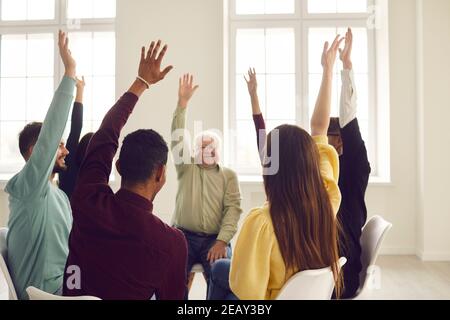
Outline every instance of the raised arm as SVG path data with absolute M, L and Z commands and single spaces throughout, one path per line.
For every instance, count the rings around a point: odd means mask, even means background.
M 330 120 L 331 104 L 332 90 L 333 70 L 336 59 L 339 46 L 343 40 L 338 34 L 330 47 L 328 42 L 325 43 L 322 57 L 323 75 L 322 82 L 315 108 L 311 121 L 311 130 L 312 136 L 326 136 L 329 126 Z
M 266 127 L 263 115 L 261 111 L 260 106 L 257 90 L 258 85 L 257 80 L 257 76 L 256 72 L 254 68 L 250 68 L 248 71 L 248 79 L 244 76 L 245 82 L 246 80 L 251 101 L 253 116 L 254 123 L 256 132 L 257 141 L 257 145 L 261 162 L 263 162 L 264 156 L 263 152 L 266 141 Z
M 199 86 L 194 84 L 194 79 L 193 75 L 185 74 L 179 80 L 178 100 L 177 107 L 174 113 L 171 129 L 172 135 L 171 144 L 171 148 L 173 155 L 178 176 L 182 174 L 186 159 L 184 158 L 189 155 L 185 154 L 186 143 L 184 135 L 186 126 L 186 111 L 190 100 Z
M 83 100 L 85 84 L 85 80 L 83 75 L 82 79 L 76 78 L 76 92 L 75 101 L 73 107 L 71 121 L 71 128 L 67 142 L 66 147 L 70 153 L 68 157 L 68 165 L 70 165 L 70 161 L 75 158 L 76 149 L 77 149 L 82 130 L 83 124 Z
M 70 198 L 74 189 L 79 169 L 78 165 L 76 163 L 76 156 L 83 125 L 83 93 L 85 84 L 84 77 L 81 79 L 76 78 L 76 98 L 72 108 L 71 127 L 70 132 L 67 140 L 66 147 L 69 152 L 66 159 L 67 170 L 59 173 L 59 186 L 67 195 Z
M 99 129 L 92 138 L 86 153 L 85 159 L 80 170 L 77 187 L 84 184 L 107 184 L 111 172 L 113 159 L 117 151 L 119 143 L 119 137 L 122 129 L 126 123 L 136 104 L 140 96 L 149 88 L 163 79 L 173 67 L 171 66 L 167 67 L 161 72 L 161 63 L 167 49 L 166 45 L 160 51 L 161 41 L 158 41 L 156 45 L 152 42 L 149 49 L 146 54 L 145 47 L 142 48 L 138 76 L 129 89 L 110 110 L 106 115 Z
M 75 86 L 76 62 L 72 57 L 69 48 L 69 40 L 64 32 L 60 31 L 58 45 L 61 58 L 65 67 L 65 75 L 54 95 L 46 116 L 38 139 L 33 148 L 32 153 L 25 166 L 19 174 L 11 180 L 7 188 L 8 192 L 17 196 L 24 196 L 32 194 L 38 195 L 42 193 L 54 169 L 56 154 L 62 138 L 73 98 L 73 93 Z
M 338 212 L 341 200 L 341 194 L 338 186 L 339 176 L 339 162 L 338 155 L 335 149 L 328 144 L 327 133 L 330 121 L 330 116 L 332 89 L 332 84 L 333 70 L 339 46 L 343 39 L 339 39 L 339 34 L 331 46 L 326 41 L 322 56 L 323 76 L 322 83 L 315 109 L 311 122 L 312 135 L 318 148 L 320 156 L 320 172 L 332 206 L 335 214 Z
M 346 34 L 345 41 L 345 46 L 343 50 L 340 49 L 340 58 L 343 64 L 343 70 L 341 75 L 342 79 L 342 88 L 340 102 L 340 116 L 341 136 L 345 151 L 342 156 L 345 163 L 353 163 L 351 174 L 342 174 L 341 180 L 353 179 L 353 183 L 349 184 L 358 192 L 361 190 L 365 191 L 369 177 L 371 171 L 366 147 L 362 137 L 357 119 L 357 94 L 353 71 L 352 57 L 353 37 L 351 28 L 349 28 Z
M 356 89 L 354 81 L 353 66 L 351 57 L 353 45 L 353 36 L 351 28 L 348 28 L 345 39 L 345 45 L 344 49 L 339 49 L 340 55 L 340 59 L 343 64 L 343 69 L 341 73 L 342 85 L 340 101 L 340 113 L 339 120 L 341 128 L 344 128 L 354 120 L 356 119 L 357 113 L 357 98 Z

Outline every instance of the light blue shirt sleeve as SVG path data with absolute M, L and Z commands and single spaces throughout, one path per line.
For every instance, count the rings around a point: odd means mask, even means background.
M 44 192 L 45 188 L 48 184 L 48 180 L 53 170 L 56 158 L 56 153 L 58 149 L 67 123 L 68 117 L 74 96 L 75 80 L 69 77 L 64 77 L 55 93 L 45 119 L 38 139 L 33 149 L 32 155 L 24 167 L 8 184 L 5 190 L 10 194 L 18 198 L 39 196 Z

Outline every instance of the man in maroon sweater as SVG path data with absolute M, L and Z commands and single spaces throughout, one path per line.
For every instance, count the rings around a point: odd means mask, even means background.
M 139 75 L 129 90 L 106 115 L 100 128 L 92 138 L 79 173 L 79 178 L 72 197 L 73 225 L 69 243 L 69 252 L 64 281 L 64 296 L 92 295 L 104 299 L 122 300 L 127 299 L 139 300 L 150 299 L 155 295 L 156 299 L 182 299 L 185 294 L 187 250 L 186 240 L 181 232 L 163 223 L 152 211 L 154 198 L 164 185 L 168 150 L 167 144 L 160 135 L 152 130 L 140 130 L 131 134 L 125 138 L 116 166 L 122 178 L 121 188 L 115 195 L 108 184 L 113 160 L 118 148 L 120 133 L 141 95 L 151 86 L 162 80 L 173 67 L 170 66 L 161 71 L 161 65 L 167 46 L 160 51 L 161 41 L 155 45 L 153 41 L 148 52 L 142 47 Z

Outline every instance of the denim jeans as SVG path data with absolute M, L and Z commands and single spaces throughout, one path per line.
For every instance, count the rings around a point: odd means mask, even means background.
M 231 291 L 229 283 L 229 276 L 231 264 L 231 259 L 222 259 L 217 261 L 212 265 L 211 270 L 211 274 L 209 283 L 209 287 L 207 300 L 239 300 L 237 296 Z
M 190 275 L 193 265 L 197 264 L 201 264 L 204 270 L 207 279 L 210 279 L 211 269 L 211 264 L 207 259 L 208 253 L 212 246 L 216 243 L 218 235 L 209 235 L 191 232 L 181 228 L 177 228 L 183 232 L 186 238 L 188 246 L 188 259 L 186 273 L 188 280 Z M 231 259 L 231 247 L 232 246 L 228 245 L 227 250 L 227 257 Z M 188 299 L 188 290 L 186 290 L 185 298 Z M 209 280 L 206 282 L 209 283 Z

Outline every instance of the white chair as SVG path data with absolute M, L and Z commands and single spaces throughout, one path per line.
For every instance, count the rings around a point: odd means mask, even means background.
M 207 279 L 204 272 L 203 266 L 200 264 L 194 264 L 192 268 L 191 267 L 191 272 L 188 281 L 188 292 L 191 289 L 194 279 L 196 273 L 202 273 L 205 279 L 206 282 L 207 280 Z
M 18 300 L 16 292 L 9 271 L 7 264 L 7 241 L 6 241 L 8 229 L 4 228 L 0 228 L 0 300 Z
M 373 216 L 363 228 L 360 241 L 362 253 L 361 254 L 362 271 L 360 273 L 360 286 L 355 297 L 352 299 L 360 299 L 362 294 L 368 289 L 369 285 L 378 269 L 375 264 L 378 257 L 381 246 L 388 232 L 392 228 L 392 224 L 386 221 L 381 216 Z
M 45 292 L 38 289 L 34 287 L 28 287 L 26 290 L 30 300 L 42 300 L 40 301 L 49 300 L 100 300 L 102 299 L 95 297 L 91 296 L 69 297 L 64 297 L 51 294 Z
M 204 270 L 201 264 L 197 264 L 193 265 L 192 270 L 191 268 L 191 273 L 204 273 Z
M 281 290 L 276 300 L 330 300 L 332 296 L 335 286 L 335 281 L 331 267 L 317 270 L 308 270 L 300 272 L 291 277 Z M 339 258 L 339 268 L 342 268 L 348 260 L 345 258 Z

